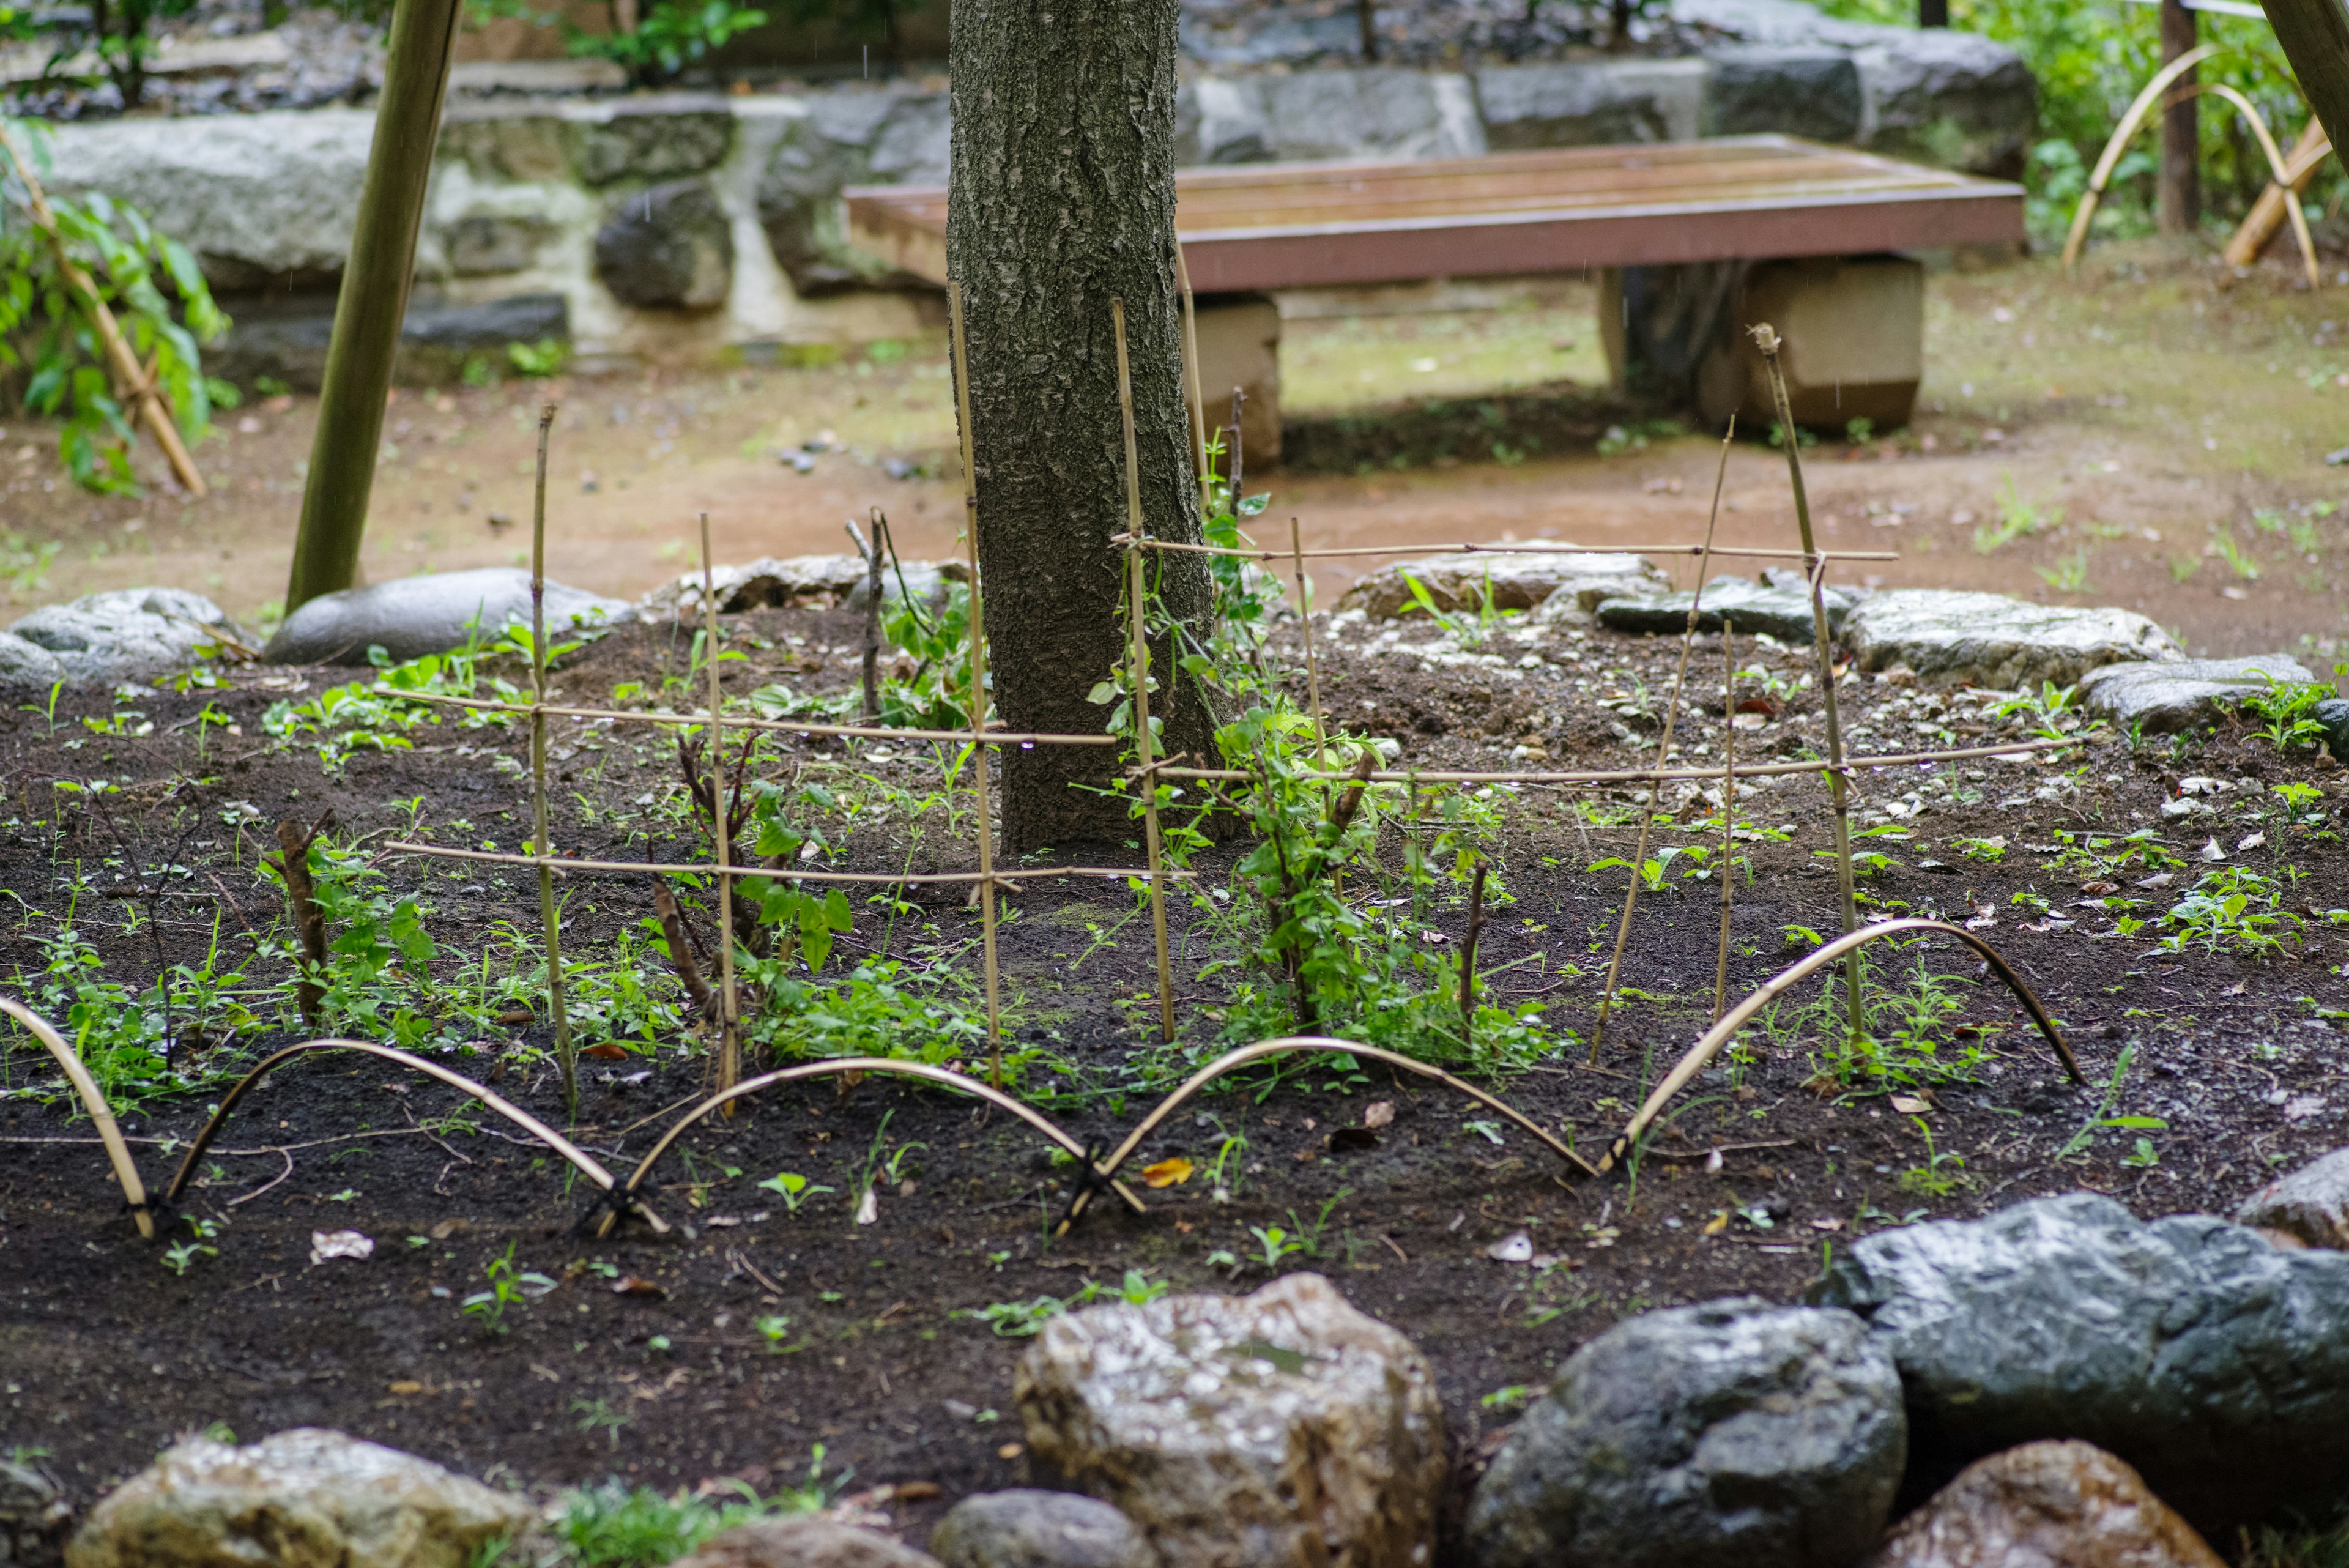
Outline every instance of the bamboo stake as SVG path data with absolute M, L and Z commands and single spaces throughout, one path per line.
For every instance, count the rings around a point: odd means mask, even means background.
M 538 424 L 534 493 L 532 579 L 533 642 L 532 647 L 533 696 L 530 739 L 533 777 L 533 848 L 541 857 L 551 857 L 546 770 L 547 647 L 544 611 L 546 486 L 550 434 L 558 406 L 552 402 L 543 405 Z M 551 871 L 542 863 L 538 875 L 539 900 L 546 950 L 549 1006 L 554 1027 L 555 1052 L 562 1078 L 567 1113 L 575 1118 L 577 1108 L 576 1061 L 568 1024 L 561 956 L 558 911 Z
M 703 579 L 704 640 L 709 682 L 711 794 L 716 862 L 719 871 L 719 940 L 720 948 L 720 1041 L 717 1091 L 730 1091 L 740 1078 L 739 992 L 737 986 L 732 914 L 734 879 L 731 875 L 730 801 L 723 767 L 723 703 L 719 666 L 719 630 L 714 582 L 709 514 L 703 511 L 698 517 Z
M 1650 792 L 1640 820 L 1637 847 L 1631 860 L 1631 873 L 1593 1033 L 1588 1060 L 1593 1065 L 1598 1062 L 1642 880 L 1648 846 L 1663 782 L 1661 769 L 1650 781 Z M 1659 742 L 1657 759 L 1660 765 L 1669 761 L 1682 689 L 1699 621 L 1704 577 L 1725 485 L 1726 463 L 1735 422 L 1733 414 L 1725 431 L 1702 554 L 1698 556 L 1695 587 L 1688 614 L 1680 658 L 1669 695 Z
M 1481 857 L 1475 868 L 1471 893 L 1469 918 L 1462 945 L 1459 1003 L 1463 1023 L 1463 1044 L 1473 1044 L 1475 949 L 1485 920 L 1484 897 L 1488 865 Z
M 1179 240 L 1176 244 L 1177 276 L 1182 296 L 1185 353 L 1187 360 L 1196 480 L 1199 487 L 1203 518 L 1209 513 L 1212 475 L 1207 464 L 1206 440 L 1201 365 L 1196 332 L 1195 304 Z
M 150 374 L 141 368 L 91 275 L 70 255 L 45 192 L 5 124 L 0 122 L 0 144 L 26 190 L 30 218 L 47 240 L 68 292 L 85 300 L 84 314 L 90 322 L 124 400 L 130 402 L 164 454 L 177 482 L 196 499 L 206 497 L 209 490 L 181 439 L 165 398 Z
M 1734 696 L 1733 620 L 1724 618 L 1722 636 L 1724 674 L 1724 769 L 1723 778 L 1723 832 L 1721 914 L 1713 1019 L 1717 1022 L 1724 1009 L 1733 898 L 1734 857 L 1733 823 L 1735 773 L 1734 748 L 1736 709 Z
M 1829 626 L 1824 601 L 1823 582 L 1826 563 L 1816 549 L 1799 457 L 1799 445 L 1779 358 L 1781 339 L 1766 322 L 1751 329 L 1769 377 L 1778 422 L 1785 435 L 1793 496 L 1812 601 L 1817 679 L 1823 692 L 1828 751 L 1828 780 L 1846 934 L 1858 929 L 1848 814 L 1848 798 Z M 1846 964 L 1849 1024 L 1854 1042 L 1865 1035 L 1865 1016 L 1861 996 L 1862 963 L 1855 948 Z
M 1164 895 L 1161 830 L 1157 803 L 1158 780 L 1151 774 L 1154 749 L 1148 702 L 1149 666 L 1145 608 L 1146 576 L 1143 552 L 1137 544 L 1128 548 L 1129 605 L 1136 746 L 1143 773 L 1146 860 L 1148 866 L 1163 1040 L 1170 1042 L 1175 1037 L 1168 934 Z M 1130 535 L 1137 542 L 1143 537 L 1143 521 L 1124 312 L 1122 298 L 1112 298 L 1112 318 L 1123 442 Z
M 1311 607 L 1309 583 L 1305 574 L 1299 518 L 1291 516 L 1292 560 L 1306 658 L 1309 698 L 1317 741 L 1316 765 L 1328 767 L 1328 734 L 1318 680 L 1318 663 L 1311 623 Z
M 957 394 L 961 461 L 966 483 L 965 535 L 969 581 L 970 688 L 969 722 L 972 733 L 984 733 L 987 705 L 981 588 L 978 542 L 978 507 L 963 294 L 958 280 L 948 284 L 952 355 Z M 979 877 L 976 885 L 980 898 L 991 1086 L 1001 1089 L 997 920 L 988 751 L 974 743 L 971 753 L 974 771 Z

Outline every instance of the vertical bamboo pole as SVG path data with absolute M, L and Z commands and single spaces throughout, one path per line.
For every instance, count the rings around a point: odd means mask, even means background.
M 981 587 L 978 542 L 978 508 L 962 290 L 957 280 L 948 284 L 953 365 L 957 392 L 961 462 L 965 477 L 965 536 L 969 581 L 970 679 L 969 725 L 974 737 L 984 733 L 987 707 Z M 972 744 L 984 964 L 991 1085 L 1001 1088 L 997 918 L 988 772 L 991 756 L 985 740 L 974 740 Z
M 1766 322 L 1751 329 L 1769 378 L 1777 419 L 1784 434 L 1801 546 L 1812 598 L 1816 677 L 1822 690 L 1829 754 L 1828 782 L 1846 934 L 1855 931 L 1858 926 L 1849 827 L 1848 799 L 1829 626 L 1824 600 L 1823 581 L 1826 563 L 1816 549 L 1799 457 L 1799 443 L 1779 358 L 1780 338 Z M 1861 996 L 1863 968 L 1857 951 L 1845 959 L 1850 1032 L 1855 1042 L 1865 1034 L 1865 1016 Z
M 1734 857 L 1733 844 L 1735 701 L 1734 694 L 1733 622 L 1724 617 L 1723 634 L 1724 680 L 1724 769 L 1723 784 L 1723 837 L 1720 928 L 1713 1018 L 1717 1023 L 1725 1008 L 1725 992 L 1733 900 Z
M 559 914 L 554 889 L 546 780 L 547 646 L 544 610 L 545 500 L 550 432 L 558 408 L 552 401 L 543 406 L 537 434 L 531 595 L 533 627 L 532 659 L 533 700 L 531 711 L 531 760 L 533 777 L 533 848 L 538 863 L 538 894 L 545 942 L 550 1011 L 555 1031 L 555 1048 L 568 1114 L 575 1116 L 577 1106 L 576 1064 L 567 1021 L 559 933 Z
M 718 1091 L 730 1090 L 740 1078 L 740 1021 L 733 932 L 730 800 L 724 770 L 723 701 L 719 666 L 719 630 L 714 582 L 709 514 L 704 511 L 698 517 L 702 570 L 705 658 L 709 679 L 710 773 L 719 901 L 718 936 L 721 961 L 720 1029 Z M 734 1101 L 723 1107 L 730 1117 L 734 1114 Z
M 1653 820 L 1660 799 L 1663 769 L 1668 765 L 1681 698 L 1699 619 L 1702 590 L 1720 511 L 1727 462 L 1735 422 L 1733 414 L 1725 431 L 1705 539 L 1696 563 L 1696 587 L 1692 593 L 1679 662 L 1671 689 L 1658 746 L 1657 767 L 1642 815 L 1627 893 L 1592 1036 L 1589 1062 L 1598 1063 L 1639 896 Z
M 1154 767 L 1148 700 L 1149 666 L 1145 611 L 1146 573 L 1143 543 L 1144 528 L 1124 316 L 1122 299 L 1112 298 L 1112 316 L 1123 440 L 1129 524 L 1130 620 L 1137 753 L 1144 808 L 1145 843 L 1150 886 L 1163 1041 L 1174 1039 L 1174 1023 L 1157 799 L 1158 781 Z
M 1195 477 L 1199 486 L 1203 518 L 1211 514 L 1209 495 L 1212 475 L 1207 464 L 1206 440 L 1201 365 L 1196 332 L 1195 304 L 1179 240 L 1176 244 L 1177 276 L 1183 301 L 1185 343 L 1189 381 L 1195 469 Z
M 1310 619 L 1311 607 L 1309 583 L 1305 573 L 1299 521 L 1294 514 L 1291 520 L 1292 563 L 1306 657 L 1309 700 L 1317 740 L 1316 768 L 1328 768 L 1328 736 L 1318 678 L 1318 662 Z

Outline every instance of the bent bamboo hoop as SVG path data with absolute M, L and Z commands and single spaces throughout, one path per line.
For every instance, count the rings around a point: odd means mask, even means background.
M 47 1022 L 15 1000 L 0 996 L 0 1010 L 22 1023 L 55 1058 L 83 1103 L 95 1126 L 142 1239 L 153 1240 L 157 1232 L 141 1179 L 104 1096 L 74 1050 Z
M 2075 1085 L 2085 1081 L 2070 1048 L 2036 996 L 1990 943 L 1958 925 L 1912 916 L 1869 925 L 1822 946 L 1766 981 L 1712 1026 L 1655 1089 L 1600 1158 L 1598 1168 L 1607 1171 L 1621 1161 L 1672 1097 L 1695 1076 L 1763 1006 L 1806 977 L 1873 940 L 1908 931 L 1937 930 L 1957 938 L 1976 950 L 2024 1006 Z
M 163 1202 L 175 1201 L 193 1174 L 197 1165 L 243 1096 L 273 1070 L 298 1054 L 319 1050 L 355 1050 L 396 1063 L 471 1095 L 492 1111 L 508 1119 L 559 1153 L 602 1191 L 615 1192 L 616 1180 L 602 1165 L 544 1124 L 481 1084 L 434 1063 L 393 1047 L 343 1038 L 320 1038 L 287 1046 L 261 1062 L 232 1088 L 196 1138 L 164 1192 Z M 657 1233 L 667 1233 L 669 1226 L 650 1210 L 634 1202 L 632 1189 L 626 1196 Z
M 1439 1082 L 1506 1117 L 1545 1145 L 1561 1159 L 1585 1175 L 1599 1175 L 1602 1168 L 1593 1166 L 1563 1142 L 1499 1098 L 1440 1068 L 1382 1048 L 1328 1036 L 1304 1035 L 1275 1038 L 1235 1049 L 1203 1067 L 1147 1114 L 1096 1169 L 1101 1178 L 1109 1179 L 1158 1127 L 1215 1078 L 1242 1066 L 1277 1055 L 1298 1052 L 1341 1052 L 1366 1058 Z M 1085 1210 L 1091 1194 L 1081 1188 L 1055 1232 L 1062 1235 Z
M 2199 84 L 2179 96 L 2216 96 L 2234 106 L 2249 123 L 2269 161 L 2271 173 L 2271 188 L 2287 192 L 2284 206 L 2303 257 L 2304 274 L 2313 291 L 2321 285 L 2321 268 L 2305 214 L 2299 201 L 2291 194 L 2294 174 L 2256 107 L 2238 90 L 2223 84 Z
M 1086 1146 L 1040 1112 L 982 1081 L 934 1064 L 880 1058 L 854 1057 L 803 1064 L 752 1077 L 707 1099 L 672 1125 L 638 1164 L 620 1193 L 630 1201 L 657 1161 L 689 1127 L 735 1100 L 766 1087 L 803 1079 L 853 1072 L 912 1077 L 978 1096 L 1015 1116 L 1081 1162 L 1091 1156 Z M 1108 1168 L 1096 1168 L 1096 1179 L 1109 1183 L 1134 1213 L 1147 1212 L 1144 1203 L 1123 1184 L 1114 1181 L 1114 1161 Z M 617 1213 L 607 1213 L 597 1227 L 598 1237 L 607 1234 Z
M 2221 50 L 2218 45 L 2202 45 L 2181 55 L 2156 74 L 2132 102 L 2100 156 L 2074 219 L 2061 258 L 2065 272 L 2074 268 L 2085 246 L 2089 227 L 2113 171 L 2127 146 L 2168 88 L 2188 70 Z

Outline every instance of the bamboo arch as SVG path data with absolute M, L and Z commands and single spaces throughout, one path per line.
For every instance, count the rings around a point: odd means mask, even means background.
M 153 1216 L 138 1169 L 104 1096 L 79 1057 L 47 1021 L 13 999 L 0 996 L 0 1010 L 22 1023 L 55 1058 L 90 1116 L 141 1238 L 153 1241 L 156 1231 Z

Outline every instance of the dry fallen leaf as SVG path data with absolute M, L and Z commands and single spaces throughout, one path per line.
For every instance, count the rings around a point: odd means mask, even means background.
M 1839 1231 L 1844 1226 L 1844 1220 L 1839 1218 L 1828 1216 L 1813 1218 L 1809 1222 L 1812 1228 L 1823 1231 Z
M 394 1396 L 410 1396 L 423 1393 L 426 1386 L 421 1382 L 411 1378 L 391 1382 L 388 1387 L 388 1392 Z
M 1152 1164 L 1144 1168 L 1143 1174 L 1146 1187 L 1156 1189 L 1180 1185 L 1187 1181 L 1195 1168 L 1192 1162 L 1179 1156 Z
M 310 1261 L 314 1266 L 334 1259 L 364 1260 L 371 1256 L 374 1247 L 372 1240 L 359 1232 L 347 1231 L 314 1231 Z
M 1023 1451 L 1023 1446 L 1018 1442 L 1007 1442 L 998 1449 L 999 1459 L 1007 1460 L 1018 1459 Z
M 1729 1223 L 1730 1215 L 1726 1210 L 1716 1212 L 1703 1226 L 1702 1233 L 1707 1237 L 1718 1235 L 1724 1232 Z
M 877 1222 L 878 1216 L 877 1197 L 874 1189 L 868 1186 L 861 1194 L 854 1215 L 854 1222 L 859 1226 L 870 1225 Z
M 626 1060 L 629 1054 L 628 1051 L 623 1046 L 607 1042 L 587 1046 L 580 1054 L 585 1056 L 606 1060 Z
M 655 1298 L 666 1298 L 668 1293 L 666 1289 L 654 1282 L 632 1274 L 625 1276 L 615 1282 L 611 1288 L 613 1293 L 625 1295 Z
M 527 1009 L 513 1009 L 502 1012 L 496 1015 L 495 1023 L 504 1025 L 527 1025 L 534 1023 L 534 1015 Z
M 1390 1126 L 1394 1118 L 1394 1106 L 1392 1101 L 1382 1100 L 1370 1104 L 1364 1109 L 1361 1120 L 1362 1127 L 1374 1129 Z
M 444 1241 L 469 1229 L 469 1221 L 462 1218 L 452 1218 L 441 1220 L 431 1227 L 428 1233 L 430 1239 L 436 1241 Z
M 1485 1256 L 1494 1261 L 1506 1262 L 1522 1262 L 1531 1261 L 1534 1250 L 1530 1237 L 1526 1231 L 1516 1231 L 1485 1248 Z
M 1930 1102 L 1924 1098 L 1913 1096 L 1895 1095 L 1889 1097 L 1889 1105 L 1896 1112 L 1905 1115 L 1921 1115 L 1931 1108 Z

